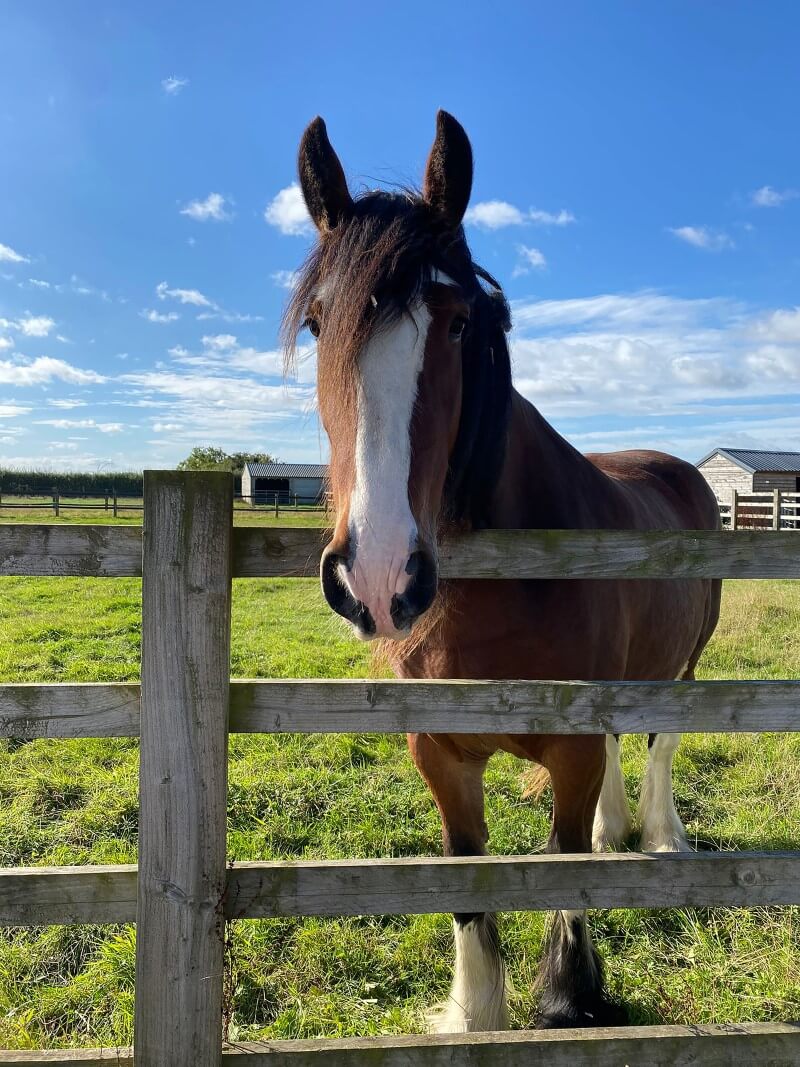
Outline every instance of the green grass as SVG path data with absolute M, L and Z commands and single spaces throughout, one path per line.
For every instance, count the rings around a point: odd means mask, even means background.
M 332 1036 L 420 1030 L 423 1009 L 447 991 L 452 951 L 449 918 L 444 915 L 378 918 L 242 921 L 232 924 L 234 995 L 233 1038 Z M 426 855 L 440 852 L 439 819 L 399 737 L 337 736 L 231 737 L 228 853 L 236 859 Z M 636 1023 L 792 1019 L 800 1014 L 800 911 L 761 909 L 594 913 L 593 924 L 612 992 L 626 1002 Z M 137 744 L 130 740 L 0 742 L 0 861 L 2 865 L 111 863 L 135 861 L 137 826 Z M 0 939 L 0 1046 L 15 1048 L 130 1043 L 133 999 L 134 933 L 127 926 L 8 929 Z M 0 579 L 0 681 L 132 680 L 138 678 L 140 585 L 136 580 Z M 691 835 L 703 847 L 756 849 L 800 846 L 800 741 L 791 735 L 737 736 L 686 737 L 676 763 L 676 800 Z M 234 592 L 232 674 L 241 677 L 357 677 L 372 673 L 366 651 L 326 609 L 314 581 L 238 580 Z M 800 678 L 800 584 L 788 582 L 728 582 L 721 625 L 701 664 L 700 677 Z M 540 849 L 548 833 L 548 797 L 534 803 L 521 800 L 520 763 L 502 754 L 491 761 L 486 784 L 492 851 L 513 854 Z M 535 1008 L 532 985 L 542 940 L 543 916 L 523 913 L 502 916 L 502 936 L 516 993 L 511 1005 L 514 1026 L 530 1025 Z M 644 771 L 645 740 L 628 737 L 623 746 L 625 777 L 633 799 Z

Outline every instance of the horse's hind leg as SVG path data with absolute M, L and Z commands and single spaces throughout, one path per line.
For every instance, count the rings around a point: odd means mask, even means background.
M 622 845 L 631 833 L 632 823 L 630 807 L 626 793 L 620 761 L 619 739 L 617 735 L 606 735 L 606 763 L 603 782 L 594 818 L 592 833 L 592 843 L 594 851 L 602 852 L 609 848 L 614 849 Z
M 507 1029 L 505 970 L 500 950 L 495 916 L 491 914 L 454 914 L 455 962 L 454 975 L 448 999 L 427 1015 L 428 1029 L 435 1033 L 458 1033 Z M 458 750 L 448 744 L 438 744 L 427 735 L 411 735 L 409 744 L 415 763 L 428 784 L 441 814 L 444 852 L 448 856 L 480 855 L 486 852 L 487 831 L 484 818 L 483 777 L 487 759 L 459 758 Z
M 537 1025 L 541 1028 L 554 1028 L 617 1025 L 625 1021 L 625 1011 L 608 999 L 605 992 L 602 965 L 587 928 L 585 910 L 557 912 L 549 930 L 537 982 L 541 992 Z M 556 852 L 587 852 L 591 850 L 593 817 L 604 774 L 604 748 L 602 739 L 591 737 L 565 737 L 552 745 L 546 756 L 546 764 L 551 776 L 553 791 L 553 824 L 547 851 Z

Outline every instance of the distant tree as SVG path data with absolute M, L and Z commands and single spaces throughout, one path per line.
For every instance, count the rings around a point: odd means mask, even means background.
M 204 470 L 232 470 L 230 458 L 221 448 L 196 446 L 191 451 L 188 457 L 177 464 L 177 470 L 199 471 Z
M 276 462 L 276 458 L 266 453 L 237 452 L 230 455 L 220 448 L 196 446 L 192 450 L 187 458 L 177 464 L 177 470 L 199 471 L 204 470 L 217 470 L 230 471 L 237 475 L 242 475 L 245 463 L 267 463 Z
M 235 452 L 228 457 L 231 462 L 233 472 L 238 475 L 242 474 L 246 463 L 274 463 L 279 462 L 277 458 L 267 453 Z

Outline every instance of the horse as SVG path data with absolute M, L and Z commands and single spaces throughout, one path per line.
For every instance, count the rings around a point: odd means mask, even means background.
M 509 306 L 497 280 L 473 262 L 462 225 L 472 189 L 473 157 L 468 135 L 454 117 L 440 110 L 421 190 L 368 191 L 353 197 L 322 118 L 313 119 L 301 138 L 298 163 L 301 194 L 318 233 L 286 309 L 283 328 L 289 370 L 303 327 L 316 339 L 318 412 L 330 443 L 329 483 L 335 507 L 335 527 L 322 555 L 320 574 L 324 598 L 362 640 L 377 640 L 400 678 L 689 680 L 718 619 L 721 583 L 715 580 L 438 580 L 437 545 L 446 533 L 489 528 L 646 530 L 719 529 L 719 512 L 713 493 L 693 465 L 660 452 L 636 451 L 583 455 L 570 445 L 512 385 Z M 409 734 L 409 750 L 440 812 L 445 856 L 474 856 L 488 851 L 482 778 L 490 755 L 503 749 L 545 770 L 552 784 L 553 807 L 548 851 L 582 853 L 621 845 L 633 829 L 615 735 L 498 735 Z M 560 911 L 550 918 L 538 979 L 538 1028 L 622 1025 L 627 1013 L 606 991 L 601 960 L 591 941 L 584 911 Z M 507 982 L 494 914 L 454 915 L 455 965 L 450 995 L 427 1017 L 430 1031 L 444 1033 L 507 1029 Z M 679 735 L 652 735 L 639 811 L 642 850 L 683 850 L 689 846 L 672 797 L 672 764 Z

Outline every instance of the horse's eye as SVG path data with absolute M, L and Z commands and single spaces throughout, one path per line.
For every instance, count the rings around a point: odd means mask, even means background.
M 453 321 L 450 327 L 449 335 L 450 341 L 457 341 L 461 339 L 468 325 L 468 320 L 462 316 L 457 316 Z
M 319 321 L 313 317 L 309 317 L 305 320 L 304 325 L 316 339 L 320 336 L 321 329 Z

